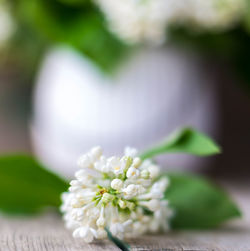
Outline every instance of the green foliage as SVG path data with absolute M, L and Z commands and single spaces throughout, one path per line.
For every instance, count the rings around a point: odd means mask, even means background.
M 104 18 L 92 0 L 9 0 L 13 7 L 13 15 L 16 19 L 17 27 L 22 33 L 24 24 L 35 34 L 37 35 L 38 39 L 33 39 L 34 43 L 41 38 L 46 41 L 47 46 L 55 44 L 63 44 L 71 46 L 88 57 L 104 70 L 108 72 L 113 71 L 127 52 L 131 49 L 109 31 Z M 174 44 L 178 43 L 185 46 L 190 46 L 196 50 L 199 49 L 217 60 L 226 61 L 236 70 L 241 78 L 247 82 L 250 89 L 250 73 L 249 69 L 250 59 L 250 51 L 249 46 L 250 38 L 249 34 L 250 28 L 250 5 L 247 1 L 248 5 L 245 15 L 242 18 L 242 22 L 238 24 L 231 29 L 224 31 L 213 30 L 209 31 L 194 31 L 193 27 L 184 28 L 181 26 L 168 27 L 168 37 Z M 19 23 L 23 24 L 19 27 Z
M 193 32 L 183 29 L 175 27 L 170 31 L 171 35 L 171 40 L 176 44 L 181 46 L 188 47 L 202 53 L 213 60 L 213 62 L 216 57 L 217 62 L 227 62 L 227 66 L 231 67 L 236 73 L 243 83 L 245 82 L 247 89 L 250 90 L 250 73 L 249 69 L 250 61 L 250 49 L 249 45 L 250 41 L 250 37 L 249 35 L 250 29 L 246 30 L 245 27 L 239 26 L 233 29 L 223 32 Z
M 40 166 L 33 158 L 26 156 L 7 156 L 0 158 L 0 210 L 7 213 L 18 214 L 32 214 L 40 211 L 48 206 L 59 207 L 61 203 L 60 198 L 61 193 L 67 190 L 68 185 L 67 182 Z M 204 179 L 189 175 L 181 174 L 166 174 L 170 179 L 170 187 L 165 191 L 165 196 L 169 201 L 171 206 L 175 212 L 172 222 L 173 229 L 186 229 L 195 228 L 202 229 L 215 227 L 229 219 L 240 216 L 240 211 L 228 195 L 219 188 Z M 127 245 L 111 235 L 107 229 L 108 236 L 115 244 L 124 250 L 130 250 Z
M 212 139 L 201 133 L 190 128 L 184 128 L 184 129 L 176 131 L 172 134 L 164 141 L 156 146 L 142 153 L 141 156 L 143 159 L 150 158 L 160 154 L 169 153 L 184 153 L 196 155 L 201 156 L 207 156 L 219 153 L 220 149 Z
M 80 6 L 90 4 L 92 0 L 56 0 L 59 2 L 69 5 L 76 6 Z
M 175 210 L 175 215 L 172 221 L 172 228 L 177 229 L 204 229 L 216 227 L 225 221 L 235 217 L 239 217 L 241 214 L 236 205 L 223 190 L 204 179 L 194 176 L 182 174 L 170 174 L 166 176 L 170 177 L 170 185 L 165 193 L 165 197 L 169 200 L 170 206 Z
M 68 184 L 63 180 L 47 170 L 41 167 L 33 158 L 26 156 L 7 156 L 0 158 L 0 209 L 5 212 L 19 214 L 28 214 L 35 213 L 48 206 L 59 207 L 60 203 L 60 194 L 67 190 Z
M 28 26 L 31 31 L 46 40 L 48 45 L 58 44 L 70 46 L 75 49 L 76 49 L 91 59 L 99 66 L 106 71 L 114 70 L 115 67 L 127 51 L 127 47 L 111 33 L 106 29 L 105 21 L 99 10 L 95 7 L 91 1 L 49 0 L 13 0 L 14 4 L 12 4 L 15 17 L 20 21 Z

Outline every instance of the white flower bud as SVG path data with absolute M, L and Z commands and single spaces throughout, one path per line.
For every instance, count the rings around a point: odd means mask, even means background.
M 123 181 L 119 179 L 113 179 L 111 183 L 111 187 L 116 190 L 118 190 L 118 191 L 122 189 L 123 185 Z
M 76 180 L 72 180 L 70 183 L 69 191 L 73 192 L 78 190 L 82 188 L 82 183 L 80 181 Z
M 80 227 L 76 229 L 73 233 L 73 237 L 76 238 L 83 238 L 85 242 L 90 243 L 88 242 L 92 242 L 94 238 L 93 231 L 90 230 L 93 230 L 89 227 Z
M 73 234 L 72 234 L 74 238 L 79 238 L 80 236 L 80 234 L 81 228 L 78 228 L 74 230 Z
M 138 168 L 141 164 L 142 162 L 140 158 L 139 157 L 135 157 L 137 158 L 134 158 L 133 163 L 134 164 L 132 164 L 134 168 Z
M 148 170 L 142 170 L 140 174 L 143 179 L 148 179 L 150 176 L 150 174 Z
M 114 196 L 108 193 L 104 193 L 102 197 L 102 201 L 103 203 L 107 203 L 111 202 L 114 198 Z
M 132 167 L 129 168 L 126 174 L 127 178 L 134 178 L 134 179 L 138 177 L 140 175 L 140 171 L 132 166 Z
M 72 180 L 70 183 L 71 186 L 77 186 L 82 185 L 80 184 L 82 183 L 77 180 Z
M 151 192 L 164 193 L 169 183 L 169 180 L 165 177 L 162 178 L 158 181 L 154 183 L 152 187 Z
M 127 201 L 129 202 L 126 203 L 126 207 L 130 209 L 132 212 L 135 208 L 135 203 Z
M 126 204 L 126 202 L 120 199 L 118 202 L 118 206 L 119 205 L 121 209 L 125 209 L 126 207 L 127 202 Z
M 115 222 L 117 223 L 112 223 L 110 227 L 110 231 L 112 234 L 113 235 L 119 238 L 119 239 L 123 239 L 124 235 L 123 236 L 124 230 L 124 226 L 120 223 Z
M 160 173 L 159 167 L 156 165 L 152 165 L 148 167 L 148 170 L 150 174 L 150 178 L 154 179 L 158 177 L 159 175 L 159 171 Z
M 87 211 L 86 217 L 87 215 L 89 219 L 93 219 L 94 220 L 98 219 L 98 218 L 100 215 L 100 210 L 97 208 L 95 207 Z
M 83 206 L 84 205 L 84 201 L 83 201 L 75 198 L 71 200 L 71 206 L 74 208 L 79 208 Z
M 90 153 L 93 160 L 96 160 L 100 158 L 102 154 L 102 150 L 100 146 L 98 146 L 93 148 L 92 148 Z
M 105 222 L 104 211 L 104 206 L 101 207 L 100 215 L 96 222 L 96 224 L 99 228 L 103 228 L 105 226 L 106 220 Z
M 128 185 L 125 189 L 122 190 L 124 194 L 126 200 L 127 199 L 128 199 L 136 196 L 144 192 L 145 190 L 145 188 L 140 185 L 137 185 L 132 184 Z
M 123 173 L 124 169 L 124 165 L 123 165 L 121 160 L 120 159 L 120 158 L 113 156 L 114 157 L 110 157 L 107 161 L 107 162 L 109 169 L 113 171 L 115 175 L 118 175 Z
M 71 211 L 71 215 L 74 220 L 82 220 L 82 219 L 84 215 L 84 211 L 80 208 L 73 208 Z
M 138 188 L 137 185 L 132 184 L 128 185 L 125 189 L 123 189 L 124 194 L 128 196 L 132 197 L 136 196 L 138 192 Z
M 138 152 L 136 148 L 126 147 L 124 151 L 125 156 L 127 156 L 132 157 L 132 158 L 136 156 Z
M 129 156 L 125 156 L 121 159 L 124 160 L 125 164 L 124 170 L 126 170 L 131 166 L 133 162 L 133 158 Z
M 97 236 L 95 236 L 99 239 L 105 239 L 107 236 L 107 232 L 102 228 L 98 228 L 97 232 Z
M 87 174 L 86 175 L 86 170 L 85 169 L 81 169 L 79 170 L 75 173 L 75 177 L 79 180 L 84 179 L 85 178 Z
M 99 227 L 104 227 L 105 225 L 105 218 L 102 216 L 100 216 L 96 222 L 96 225 Z
M 156 199 L 152 199 L 149 201 L 144 201 L 139 203 L 144 206 L 145 206 L 151 211 L 155 211 L 159 209 L 161 205 L 160 202 L 161 201 Z
M 81 168 L 86 168 L 90 167 L 91 163 L 91 161 L 88 155 L 85 155 L 81 156 L 78 160 L 77 165 Z

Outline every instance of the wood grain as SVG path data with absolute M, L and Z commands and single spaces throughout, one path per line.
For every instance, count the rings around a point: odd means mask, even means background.
M 229 186 L 229 189 L 242 208 L 245 217 L 239 220 L 231 222 L 219 229 L 206 231 L 187 231 L 171 232 L 165 235 L 154 235 L 141 237 L 135 240 L 129 240 L 132 250 L 142 251 L 147 250 L 182 251 L 206 251 L 210 250 L 229 251 L 245 251 L 250 250 L 250 197 L 249 189 L 245 187 L 241 187 L 233 188 Z M 120 250 L 108 241 L 102 242 L 96 242 L 93 244 L 86 244 L 82 241 L 73 239 L 70 232 L 64 228 L 62 220 L 57 214 L 49 213 L 33 218 L 13 218 L 0 217 L 0 251 L 79 251 L 83 250 L 90 251 L 109 250 L 107 251 Z

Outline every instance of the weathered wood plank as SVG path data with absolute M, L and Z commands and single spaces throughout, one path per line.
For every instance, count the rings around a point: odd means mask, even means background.
M 165 235 L 155 235 L 141 237 L 135 240 L 129 240 L 132 250 L 142 251 L 143 250 L 172 250 L 176 251 L 183 250 L 193 250 L 197 251 L 203 250 L 238 251 L 245 251 L 250 250 L 250 193 L 248 189 L 244 188 L 233 189 L 229 187 L 233 195 L 240 205 L 245 216 L 243 219 L 232 222 L 220 229 L 205 231 L 187 231 L 171 232 Z M 62 221 L 58 215 L 49 213 L 38 217 L 22 219 L 18 218 L 12 218 L 0 217 L 0 251 L 79 251 L 84 250 L 89 251 L 107 250 L 111 251 L 118 250 L 114 245 L 107 241 L 103 242 L 97 242 L 93 244 L 86 244 L 82 241 L 73 239 L 70 232 L 65 229 Z

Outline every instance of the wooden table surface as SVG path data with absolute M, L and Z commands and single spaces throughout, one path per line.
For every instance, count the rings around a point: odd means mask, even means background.
M 176 250 L 197 251 L 214 250 L 227 251 L 250 250 L 250 198 L 249 186 L 244 185 L 226 185 L 229 191 L 239 204 L 244 214 L 244 218 L 230 222 L 219 229 L 204 231 L 186 231 L 170 232 L 165 235 L 160 235 L 144 236 L 137 239 L 128 241 L 131 246 L 131 250 Z M 86 244 L 82 241 L 73 239 L 70 232 L 65 229 L 62 221 L 58 215 L 50 213 L 31 218 L 9 218 L 2 216 L 0 218 L 0 251 L 67 251 L 90 250 L 111 250 L 120 250 L 108 241 L 102 242 L 97 242 L 93 244 Z

